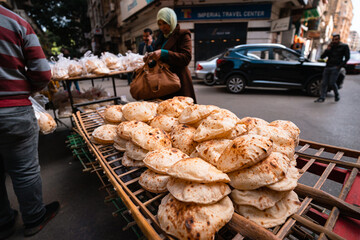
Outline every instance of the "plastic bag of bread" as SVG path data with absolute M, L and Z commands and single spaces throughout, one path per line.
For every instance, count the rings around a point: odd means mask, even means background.
M 67 58 L 63 57 L 63 54 L 59 54 L 58 57 L 58 61 L 54 61 L 56 60 L 52 57 L 51 60 L 54 64 L 51 69 L 52 77 L 53 79 L 58 80 L 63 80 L 69 78 L 68 72 L 68 68 L 70 60 Z
M 36 118 L 37 118 L 39 127 L 40 128 L 40 132 L 44 134 L 48 134 L 54 132 L 57 126 L 56 122 L 55 121 L 51 115 L 47 113 L 47 111 L 38 103 L 31 97 L 29 97 L 30 100 L 34 109 Z
M 82 63 L 85 75 L 88 74 L 97 74 L 99 75 L 104 74 L 108 74 L 110 71 L 106 66 L 104 62 L 100 60 L 97 56 L 95 56 L 90 52 L 92 51 L 88 51 L 84 54 L 83 58 L 80 59 L 81 64 Z
M 77 61 L 73 60 L 71 60 L 69 61 L 68 70 L 68 75 L 71 77 L 81 76 L 83 72 L 83 67 L 81 63 Z
M 119 57 L 113 54 L 108 52 L 103 52 L 105 53 L 102 53 L 101 59 L 109 69 L 114 70 L 119 70 L 122 66 L 120 60 L 119 62 Z

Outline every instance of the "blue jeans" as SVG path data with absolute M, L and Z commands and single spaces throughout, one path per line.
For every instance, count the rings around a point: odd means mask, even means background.
M 330 86 L 334 91 L 335 95 L 335 96 L 339 96 L 337 83 L 336 82 L 339 75 L 339 68 L 337 67 L 325 67 L 324 71 L 323 72 L 323 76 L 321 88 L 321 94 L 320 98 L 321 98 L 325 99 L 326 97 L 327 91 Z
M 11 208 L 8 198 L 5 182 L 5 172 L 8 173 L 12 181 L 14 191 L 18 200 L 24 224 L 30 224 L 39 220 L 46 213 L 42 198 L 42 183 L 40 173 L 40 168 L 38 158 L 38 141 L 39 129 L 32 106 L 23 106 L 19 107 L 0 108 L 0 225 L 3 225 L 13 218 L 14 212 Z

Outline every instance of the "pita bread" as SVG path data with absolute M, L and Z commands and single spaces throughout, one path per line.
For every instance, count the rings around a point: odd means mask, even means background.
M 171 176 L 159 174 L 147 169 L 146 171 L 142 173 L 138 181 L 141 186 L 146 190 L 150 192 L 156 193 L 167 192 L 167 184 Z
M 286 131 L 280 128 L 267 125 L 268 126 L 262 125 L 260 126 L 254 127 L 250 132 L 249 130 L 249 134 L 255 134 L 271 138 L 274 144 L 282 145 L 286 145 L 294 146 L 294 140 L 288 135 Z
M 150 125 L 151 126 L 155 128 L 158 128 L 167 132 L 171 132 L 173 128 L 174 127 L 178 125 L 179 123 L 177 118 L 171 117 L 164 115 L 160 115 L 156 116 L 151 120 Z
M 225 197 L 219 202 L 212 204 L 201 205 L 193 203 L 184 203 L 175 199 L 170 193 L 162 199 L 157 215 L 160 225 L 163 230 L 169 234 L 181 239 L 190 239 L 205 240 L 214 239 L 215 233 L 221 229 L 225 224 L 231 220 L 234 210 L 233 205 L 229 197 Z
M 162 174 L 167 174 L 168 169 L 174 164 L 184 158 L 188 158 L 188 155 L 175 148 L 161 148 L 163 149 L 156 150 L 148 153 L 144 159 L 143 162 L 144 162 L 146 167 L 147 167 L 153 171 Z
M 229 186 L 225 183 L 197 183 L 176 178 L 171 178 L 167 184 L 167 188 L 172 195 L 178 200 L 184 202 L 190 202 L 202 204 L 210 204 L 215 203 L 219 201 L 224 197 L 228 195 L 231 191 Z
M 194 151 L 197 144 L 198 143 L 193 140 L 196 129 L 195 128 L 188 125 L 183 124 L 179 124 L 172 129 L 171 136 L 172 146 L 176 148 L 189 155 Z
M 143 167 L 145 166 L 143 162 L 144 161 L 140 161 L 134 160 L 132 159 L 127 156 L 126 152 L 125 152 L 122 158 L 122 165 L 126 167 Z
M 254 127 L 258 126 L 265 125 L 265 126 L 269 124 L 268 122 L 264 120 L 259 118 L 249 117 L 245 117 L 241 119 L 239 123 L 244 124 L 246 125 L 247 131 L 249 131 L 253 129 Z
M 226 135 L 225 134 L 224 138 L 229 139 L 234 139 L 247 133 L 247 129 L 245 124 L 237 123 L 233 129 Z
M 200 158 L 187 158 L 179 161 L 173 165 L 167 172 L 170 175 L 176 178 L 202 183 L 220 182 L 224 182 L 226 183 L 230 181 L 229 177 L 225 174 L 209 163 L 208 163 Z
M 50 114 L 41 112 L 39 111 L 40 112 L 35 112 L 38 117 L 38 123 L 41 133 L 46 134 L 52 133 L 56 129 L 57 125 L 55 120 L 54 119 Z
M 272 207 L 279 201 L 289 193 L 290 192 L 279 192 L 271 190 L 265 187 L 253 190 L 240 190 L 234 189 L 231 193 L 230 197 L 234 203 L 234 204 L 239 205 L 243 205 L 256 207 L 257 209 L 262 210 Z
M 270 138 L 252 134 L 241 136 L 233 140 L 231 144 L 228 144 L 224 151 L 221 154 L 218 160 L 216 165 L 218 169 L 224 172 L 230 172 L 252 166 L 267 157 L 272 151 L 272 142 Z
M 191 158 L 201 158 L 196 149 L 188 156 Z
M 145 157 L 146 155 L 149 151 L 142 148 L 136 145 L 130 141 L 128 141 L 126 145 L 126 152 L 128 156 L 134 160 L 142 161 Z
M 216 166 L 218 160 L 220 156 L 225 149 L 232 141 L 233 140 L 225 139 L 212 139 L 214 140 L 210 140 L 200 143 L 196 146 L 196 150 L 200 158 L 201 158 L 212 164 L 212 165 Z
M 158 107 L 157 110 L 157 114 L 160 115 L 166 115 L 166 116 L 178 118 L 183 110 L 187 107 L 193 105 L 194 102 L 192 98 L 188 97 L 175 97 L 171 99 L 170 99 L 160 102 Z
M 155 117 L 157 109 L 157 103 L 142 101 L 144 102 L 131 102 L 124 105 L 122 109 L 124 116 L 128 121 L 132 121 L 133 120 L 146 122 L 149 121 Z
M 272 122 L 268 125 L 280 128 L 286 131 L 290 137 L 294 140 L 296 145 L 298 145 L 299 141 L 300 130 L 293 122 L 284 120 L 277 120 Z
M 114 145 L 113 145 L 115 149 L 121 152 L 124 152 L 126 149 L 126 142 L 127 144 L 128 140 L 122 138 L 117 135 L 116 135 L 114 139 Z
M 105 120 L 111 123 L 119 123 L 121 122 L 123 118 L 122 109 L 122 105 L 112 105 L 107 107 L 104 112 L 104 116 Z
M 250 206 L 242 206 L 244 205 L 236 206 L 235 204 L 235 209 L 239 214 L 265 228 L 270 228 L 284 223 L 288 217 L 297 212 L 301 205 L 298 198 L 297 194 L 292 190 L 288 195 L 278 202 L 272 207 L 262 211 L 254 207 Z
M 134 130 L 131 134 L 132 138 L 132 142 L 140 147 L 149 151 L 151 151 L 163 148 L 171 148 L 171 140 L 169 135 L 164 131 L 157 128 L 148 127 L 145 127 Z
M 298 180 L 300 176 L 298 169 L 294 166 L 290 164 L 290 166 L 286 174 L 284 179 L 280 180 L 280 181 L 273 184 L 267 185 L 266 187 L 272 190 L 279 191 L 289 191 L 295 189 L 295 188 L 297 185 Z
M 215 111 L 208 116 L 200 125 L 196 130 L 194 137 L 194 140 L 198 142 L 202 142 L 207 140 L 221 138 L 229 134 L 230 132 L 235 126 L 239 120 L 236 115 L 229 111 L 224 109 L 219 109 L 221 110 Z
M 179 122 L 185 124 L 194 124 L 207 117 L 213 112 L 213 111 L 221 109 L 219 107 L 211 105 L 202 105 L 196 104 L 185 108 L 181 113 L 179 117 Z
M 139 128 L 146 127 L 150 127 L 150 126 L 143 122 L 139 121 L 126 121 L 128 122 L 123 122 L 118 125 L 117 130 L 117 135 L 127 140 L 131 140 L 131 133 L 137 129 Z
M 272 152 L 266 159 L 248 168 L 242 169 L 232 172 L 228 174 L 231 180 L 230 185 L 235 188 L 241 190 L 251 190 L 259 188 L 267 185 L 272 184 L 281 180 L 285 177 L 286 172 L 288 171 L 289 165 L 290 160 L 283 154 L 276 152 Z
M 290 160 L 294 160 L 295 148 L 295 142 L 291 139 L 288 144 L 278 144 L 274 143 L 273 146 L 273 150 L 274 152 L 278 152 L 282 153 L 287 156 Z
M 96 128 L 93 132 L 92 135 L 95 141 L 101 144 L 112 144 L 114 143 L 114 139 L 116 135 L 116 131 L 117 127 L 116 125 L 108 124 L 107 124 Z

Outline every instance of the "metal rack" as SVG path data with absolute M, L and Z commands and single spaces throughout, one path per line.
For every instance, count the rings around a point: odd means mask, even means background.
M 308 173 L 318 176 L 316 183 L 310 187 L 299 183 L 295 190 L 301 198 L 301 206 L 298 212 L 287 219 L 286 223 L 271 229 L 265 229 L 235 213 L 231 221 L 217 233 L 216 239 L 305 239 L 343 239 L 333 230 L 336 223 L 348 216 L 359 218 L 359 208 L 344 201 L 350 192 L 355 191 L 354 183 L 358 177 L 358 171 L 360 164 L 360 151 L 326 145 L 304 140 L 301 140 L 296 152 L 297 166 L 301 175 Z M 154 194 L 143 189 L 138 183 L 139 176 L 146 168 L 130 168 L 122 166 L 121 161 L 122 154 L 110 145 L 101 145 L 90 142 L 92 132 L 95 128 L 104 124 L 102 116 L 102 110 L 85 113 L 78 112 L 72 116 L 80 133 L 89 149 L 96 157 L 97 162 L 126 206 L 145 236 L 149 239 L 172 239 L 172 237 L 166 234 L 160 227 L 156 217 L 158 207 L 164 194 Z M 326 181 L 337 181 L 341 186 L 340 196 L 334 197 L 320 190 Z M 360 229 L 347 230 L 351 234 L 360 235 Z M 328 214 L 323 212 L 327 210 Z

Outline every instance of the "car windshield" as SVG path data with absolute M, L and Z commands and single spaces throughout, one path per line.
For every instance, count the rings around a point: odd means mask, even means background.
M 355 53 L 351 53 L 350 58 L 352 60 L 359 60 L 360 62 L 360 53 L 356 52 Z

